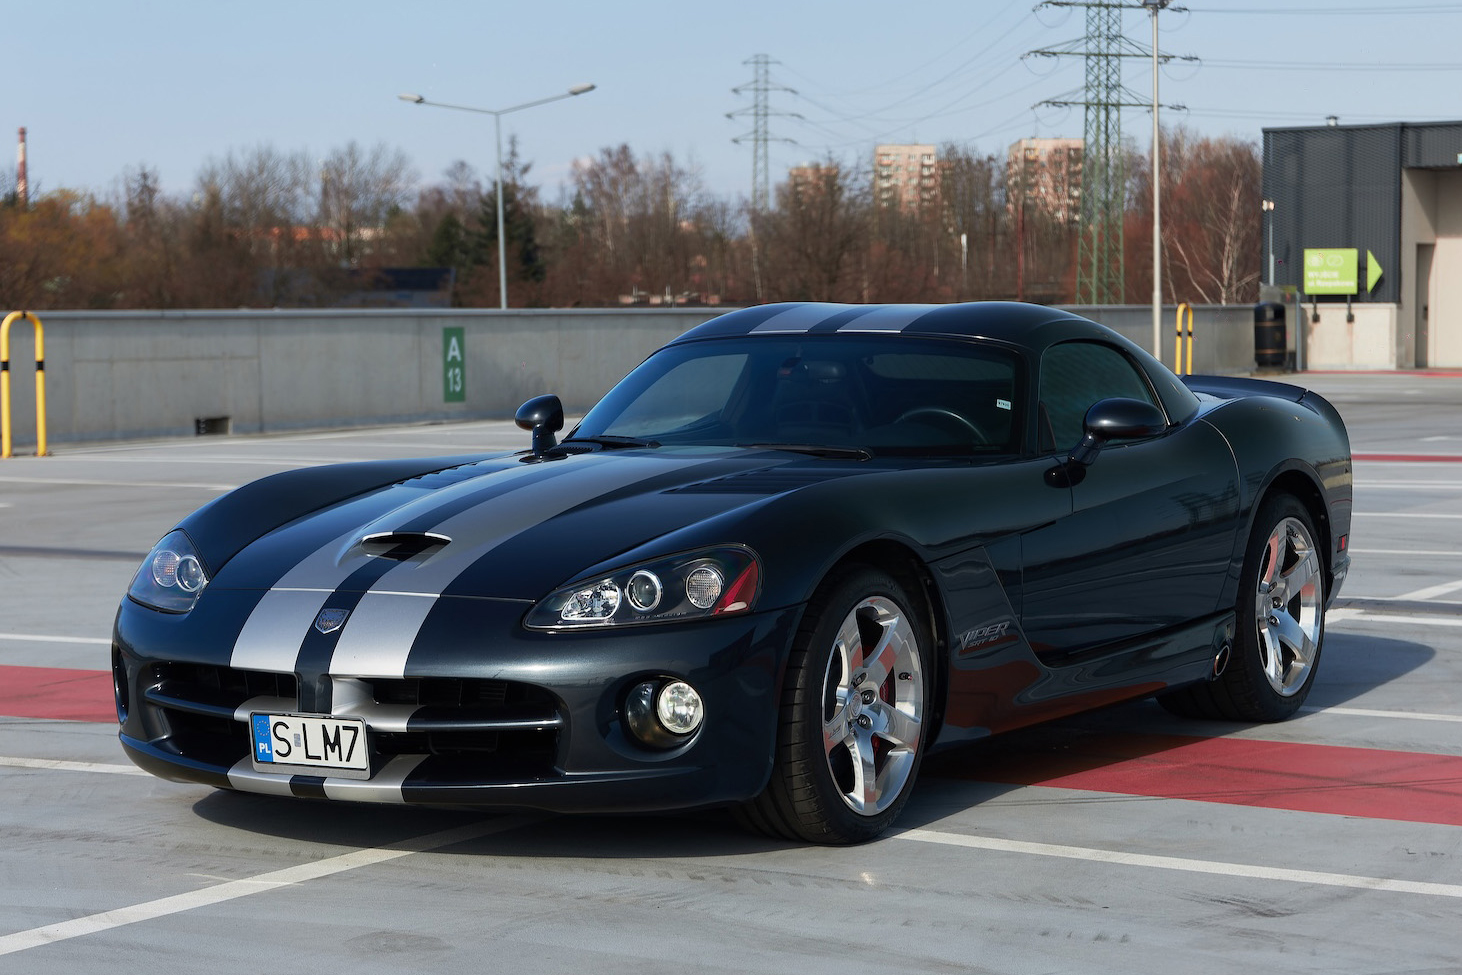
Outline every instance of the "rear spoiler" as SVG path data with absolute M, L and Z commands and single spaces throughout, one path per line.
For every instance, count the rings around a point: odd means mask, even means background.
M 1270 396 L 1298 403 L 1302 402 L 1307 395 L 1313 395 L 1309 390 L 1292 384 L 1260 379 L 1204 375 L 1190 375 L 1179 377 L 1192 392 L 1210 395 L 1222 399 L 1232 399 L 1250 396 Z

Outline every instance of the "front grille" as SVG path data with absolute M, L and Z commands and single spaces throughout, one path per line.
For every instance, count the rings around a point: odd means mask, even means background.
M 143 698 L 147 706 L 144 718 L 149 738 L 166 740 L 167 746 L 181 756 L 214 765 L 230 766 L 249 754 L 251 747 L 247 724 L 236 719 L 237 710 L 250 699 L 271 698 L 292 703 L 297 699 L 297 682 L 294 674 L 280 674 L 188 663 L 159 663 L 151 666 L 144 682 Z
M 515 682 L 453 678 L 402 678 L 398 679 L 349 679 L 349 683 L 367 692 L 368 700 L 349 711 L 366 718 L 377 768 L 395 756 L 426 755 L 446 759 L 465 780 L 510 781 L 554 775 L 564 719 L 556 699 L 541 687 Z M 249 756 L 252 746 L 244 704 L 256 700 L 255 709 L 297 710 L 297 676 L 197 664 L 165 663 L 151 665 L 142 684 L 147 734 L 154 743 L 182 757 L 226 768 Z
M 406 729 L 373 734 L 373 745 L 382 756 L 429 754 L 459 760 L 485 780 L 505 781 L 548 776 L 554 770 L 564 720 L 552 695 L 537 686 L 515 682 L 450 678 L 407 678 L 363 680 L 377 704 L 415 707 Z

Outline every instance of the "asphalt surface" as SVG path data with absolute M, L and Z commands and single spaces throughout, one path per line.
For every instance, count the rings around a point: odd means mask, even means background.
M 1131 703 L 933 758 L 895 834 L 859 848 L 828 849 L 773 842 L 741 834 L 724 813 L 624 818 L 505 816 L 280 800 L 162 782 L 132 768 L 116 743 L 107 671 L 110 618 L 141 556 L 184 513 L 234 485 L 285 468 L 333 461 L 523 446 L 526 437 L 506 422 L 427 426 L 279 437 L 217 438 L 57 449 L 56 457 L 0 460 L 0 973 L 136 971 L 164 973 L 473 972 L 1157 972 L 1454 973 L 1462 968 L 1462 376 L 1308 375 L 1297 380 L 1329 395 L 1348 419 L 1357 461 L 1352 574 L 1329 620 L 1323 660 L 1306 712 L 1288 723 L 1263 727 L 1175 720 L 1152 702 Z

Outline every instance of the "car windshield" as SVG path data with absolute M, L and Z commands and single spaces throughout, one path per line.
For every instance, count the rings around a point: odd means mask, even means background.
M 1024 392 L 1016 357 L 1004 348 L 969 341 L 859 335 L 720 338 L 671 346 L 656 353 L 615 387 L 586 416 L 570 438 L 627 438 L 664 444 L 830 446 L 856 448 L 884 454 L 961 454 L 1014 452 L 1019 441 L 1018 417 Z

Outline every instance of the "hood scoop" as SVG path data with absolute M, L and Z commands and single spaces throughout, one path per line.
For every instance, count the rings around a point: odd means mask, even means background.
M 366 534 L 355 544 L 358 551 L 370 557 L 387 559 L 400 562 L 429 556 L 452 542 L 449 536 L 434 532 L 388 531 Z

